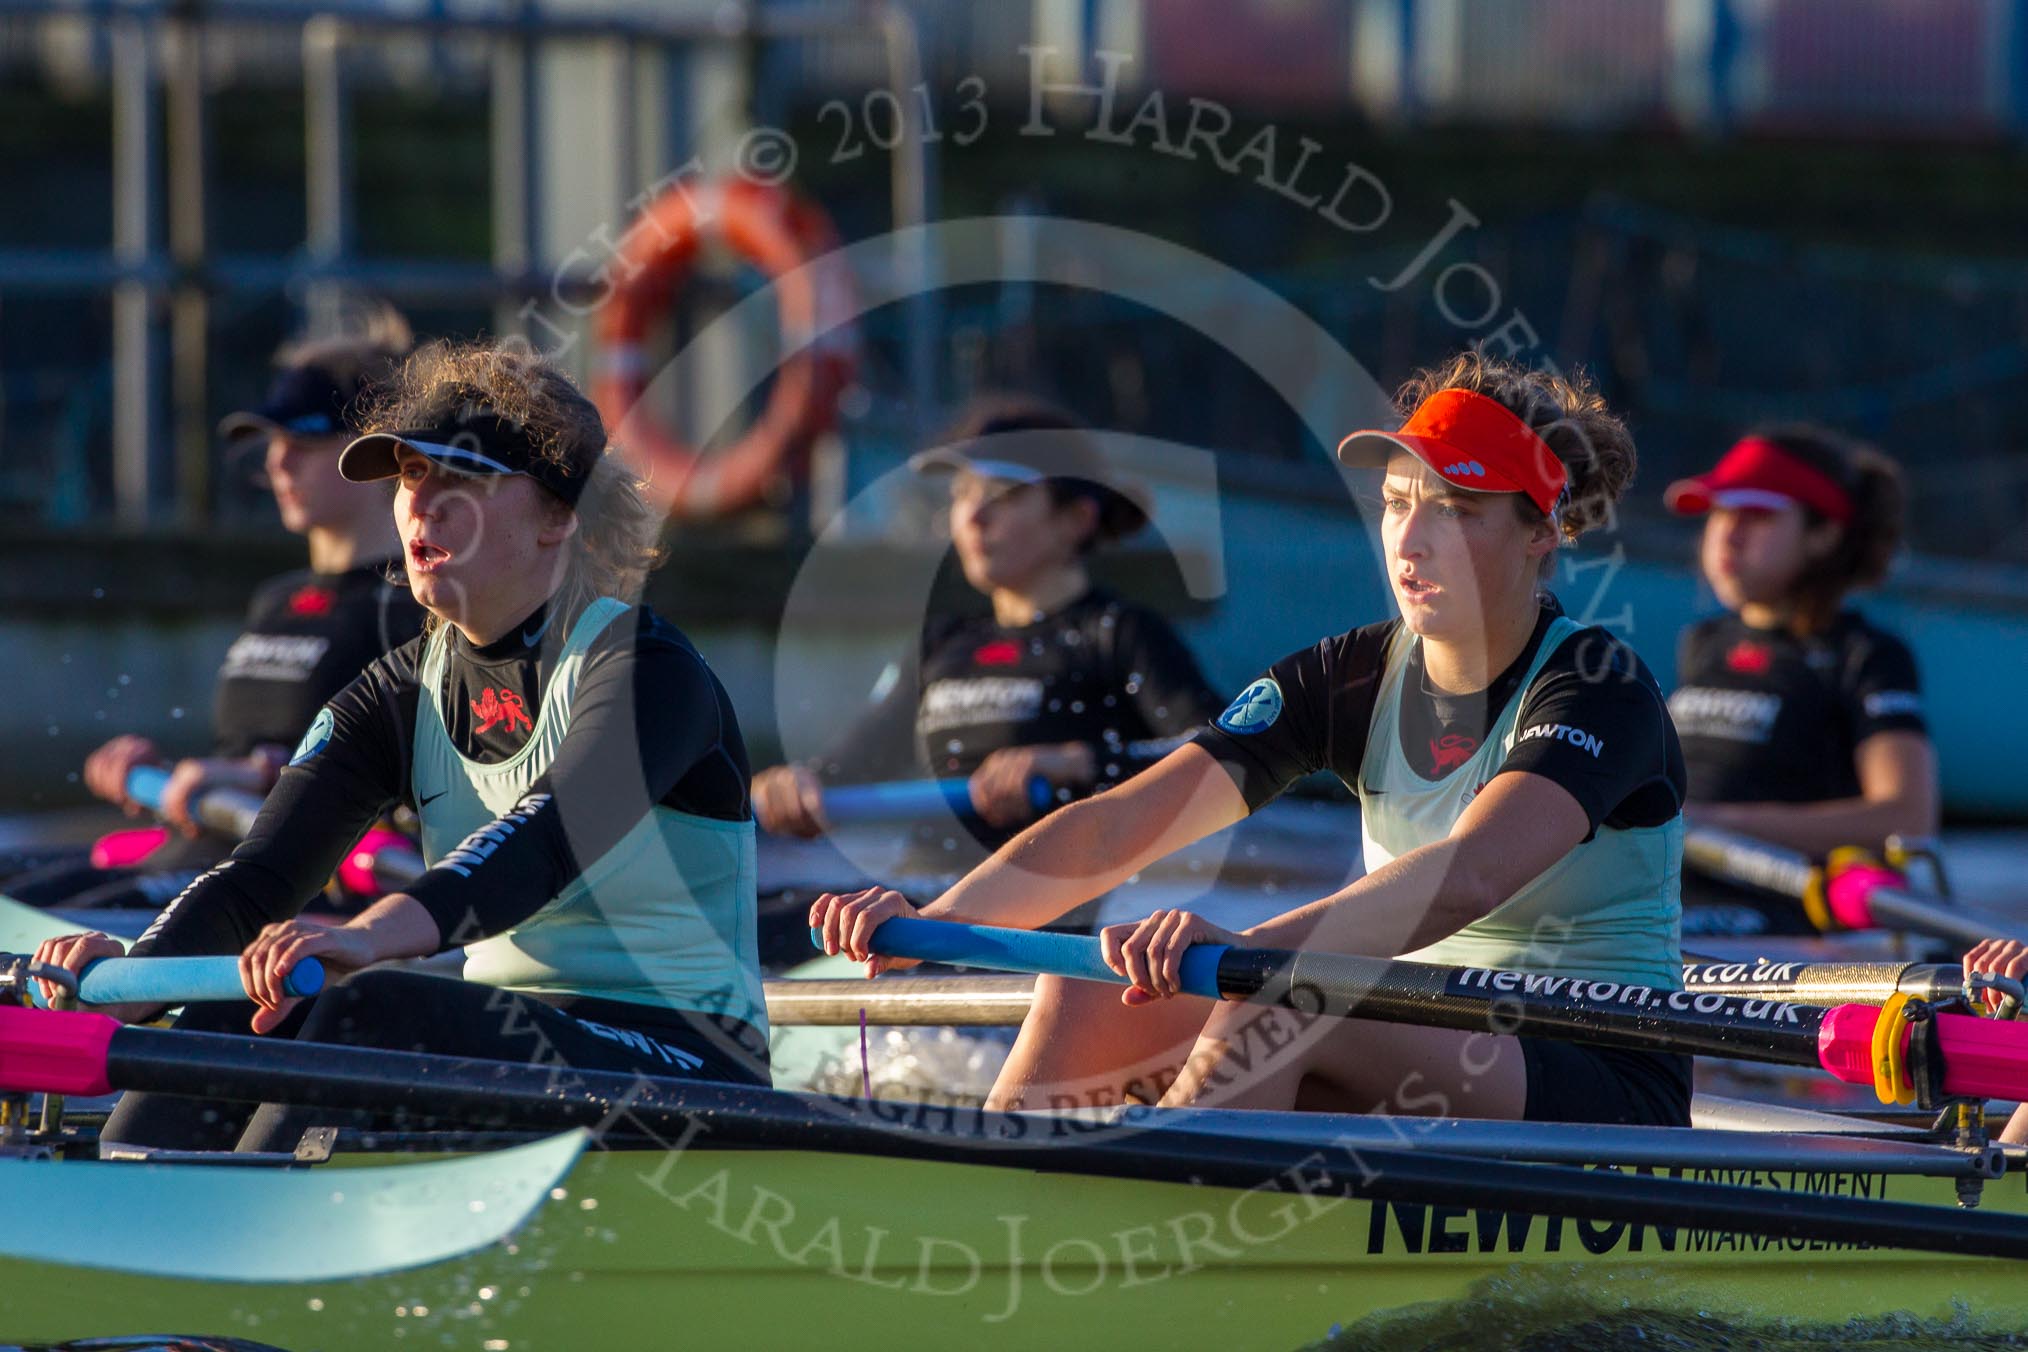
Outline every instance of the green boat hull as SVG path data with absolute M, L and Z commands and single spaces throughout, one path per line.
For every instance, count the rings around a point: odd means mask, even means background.
M 1024 1347 L 1087 1343 L 1101 1330 L 1180 1330 L 1192 1346 L 1303 1347 L 1360 1322 L 1412 1320 L 1464 1301 L 1666 1312 L 1717 1322 L 1843 1325 L 1856 1318 L 1899 1315 L 1992 1333 L 2028 1330 L 2028 1285 L 2016 1264 L 1669 1229 L 1036 1172 L 1020 1168 L 761 1150 L 713 1150 L 696 1143 L 686 1151 L 589 1153 L 511 1239 L 470 1255 L 382 1276 L 269 1283 L 200 1280 L 0 1258 L 0 1337 L 26 1342 L 149 1332 L 240 1336 L 294 1350 L 426 1345 L 527 1350 L 657 1346 Z M 1948 1181 L 1912 1176 L 1800 1173 L 1724 1180 L 1938 1204 L 1953 1200 Z M 1986 1188 L 1985 1208 L 2028 1211 L 2021 1181 L 2012 1177 Z M 235 1217 L 190 1214 L 183 1226 L 234 1225 Z M 326 1166 L 307 1176 L 342 1187 L 344 1166 Z M 65 1223 L 98 1228 L 119 1220 L 81 1214 Z M 50 1219 L 15 1217 L 32 1231 Z

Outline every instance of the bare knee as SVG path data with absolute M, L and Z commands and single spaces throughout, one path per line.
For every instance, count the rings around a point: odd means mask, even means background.
M 1004 1110 L 1102 1106 L 1133 1100 L 1156 1102 L 1164 1095 L 1211 1004 L 1191 997 L 1130 1009 L 1121 1004 L 1117 986 L 1044 976 L 1038 980 L 1031 1008 L 1007 1062 L 987 1100 L 987 1107 Z

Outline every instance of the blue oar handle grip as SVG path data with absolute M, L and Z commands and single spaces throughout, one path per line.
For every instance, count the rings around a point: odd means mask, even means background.
M 188 805 L 190 817 L 212 830 L 231 837 L 243 837 L 249 833 L 262 805 L 261 796 L 229 788 L 213 788 L 205 791 Z M 159 766 L 138 766 L 129 771 L 125 787 L 128 797 L 145 807 L 160 812 L 171 771 Z
M 969 791 L 969 781 L 961 777 L 936 780 L 902 781 L 842 786 L 824 791 L 824 816 L 832 826 L 895 821 L 934 819 L 948 812 L 966 818 L 976 818 Z M 1032 778 L 1027 788 L 1030 807 L 1037 815 L 1046 811 L 1055 803 L 1055 791 L 1047 780 L 1039 776 Z
M 125 786 L 127 796 L 137 803 L 152 810 L 160 809 L 163 795 L 170 777 L 170 771 L 164 767 L 152 765 L 134 766 L 128 774 Z
M 1096 937 L 1012 929 L 894 916 L 876 928 L 870 945 L 875 953 L 1010 972 L 1046 974 L 1125 985 L 1127 980 L 1104 963 L 1100 940 Z M 1181 987 L 1186 993 L 1219 999 L 1218 966 L 1228 949 L 1225 945 L 1200 944 L 1186 950 L 1181 967 Z M 812 930 L 813 942 L 821 943 L 821 934 Z
M 180 1004 L 248 999 L 239 972 L 237 958 L 221 956 L 193 957 L 104 958 L 87 965 L 79 979 L 79 1001 L 89 1004 Z M 283 980 L 284 994 L 305 997 L 316 995 L 324 985 L 324 965 L 313 956 L 300 959 Z

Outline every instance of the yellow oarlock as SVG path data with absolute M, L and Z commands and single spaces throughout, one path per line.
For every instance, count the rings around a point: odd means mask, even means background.
M 1902 1033 L 1907 1025 L 1902 1016 L 1903 1008 L 1912 997 L 1908 992 L 1896 992 L 1882 1004 L 1874 1030 L 1872 1042 L 1872 1063 L 1876 1096 L 1883 1105 L 1907 1105 L 1916 1102 L 1915 1088 L 1906 1061 L 1906 1049 Z
M 1800 898 L 1800 902 L 1810 923 L 1821 933 L 1835 933 L 1840 927 L 1830 912 L 1826 893 L 1827 883 L 1825 868 L 1817 867 L 1810 870 L 1808 881 Z

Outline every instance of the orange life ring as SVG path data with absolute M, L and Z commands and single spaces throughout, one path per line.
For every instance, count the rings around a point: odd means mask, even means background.
M 842 263 L 821 261 L 838 247 L 838 238 L 821 210 L 781 188 L 736 178 L 730 182 L 674 186 L 648 204 L 624 237 L 607 270 L 615 282 L 596 319 L 600 363 L 592 397 L 622 448 L 640 461 L 653 495 L 671 515 L 696 518 L 725 515 L 758 504 L 781 477 L 803 471 L 813 441 L 835 423 L 837 396 L 853 376 L 849 282 Z M 761 416 L 731 444 L 708 454 L 684 442 L 652 417 L 640 401 L 650 382 L 644 343 L 676 293 L 706 239 L 718 241 L 774 279 L 784 354 Z

